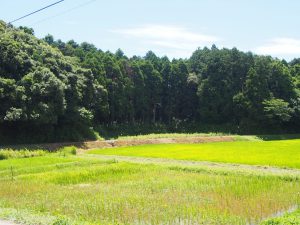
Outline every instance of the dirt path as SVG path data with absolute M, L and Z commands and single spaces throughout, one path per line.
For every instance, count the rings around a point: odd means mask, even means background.
M 289 169 L 276 167 L 255 165 L 249 165 L 229 163 L 222 163 L 203 161 L 178 160 L 173 159 L 153 158 L 139 157 L 119 156 L 111 155 L 113 156 L 103 155 L 86 154 L 82 153 L 81 156 L 84 157 L 93 157 L 105 160 L 116 160 L 119 162 L 127 162 L 147 164 L 154 164 L 170 166 L 175 166 L 196 168 L 203 169 L 209 171 L 213 171 L 237 173 L 250 174 L 257 173 L 269 175 L 285 176 L 294 177 L 300 177 L 300 169 Z
M 10 222 L 2 220 L 0 220 L 0 225 L 17 225 L 17 224 Z

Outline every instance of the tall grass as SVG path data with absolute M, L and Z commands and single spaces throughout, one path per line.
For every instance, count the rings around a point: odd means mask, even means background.
M 41 150 L 29 151 L 31 150 L 19 150 L 3 149 L 1 150 L 0 148 L 0 160 L 4 160 L 12 158 L 27 158 L 40 156 L 44 156 L 46 153 L 45 151 Z

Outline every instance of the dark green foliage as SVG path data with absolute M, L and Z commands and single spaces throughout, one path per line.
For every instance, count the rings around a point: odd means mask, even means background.
M 13 29 L 1 21 L 0 26 L 0 118 L 0 135 L 1 143 L 8 142 L 15 136 L 16 142 L 41 142 L 61 140 L 68 140 L 72 141 L 93 137 L 90 127 L 93 122 L 94 116 L 101 116 L 105 115 L 108 107 L 107 100 L 107 91 L 95 78 L 91 70 L 82 68 L 77 59 L 65 56 L 57 49 L 50 46 L 45 42 L 34 37 L 28 28 Z M 46 39 L 51 43 L 51 38 Z
M 160 58 L 150 51 L 144 58 L 135 56 L 129 59 L 120 49 L 115 53 L 101 51 L 93 45 L 85 42 L 80 45 L 73 40 L 64 42 L 48 35 L 42 40 L 35 38 L 33 29 L 22 27 L 16 29 L 0 21 L 0 140 L 8 142 L 14 138 L 21 142 L 35 142 L 94 139 L 93 127 L 106 127 L 98 130 L 105 132 L 110 129 L 127 127 L 122 134 L 144 132 L 146 126 L 151 130 L 182 131 L 201 131 L 205 128 L 217 128 L 223 131 L 222 127 L 229 127 L 228 131 L 245 133 L 281 130 L 287 132 L 299 132 L 300 118 L 300 60 L 295 59 L 289 64 L 274 58 L 254 55 L 233 49 L 219 49 L 215 46 L 196 50 L 189 60 L 170 60 L 166 57 Z

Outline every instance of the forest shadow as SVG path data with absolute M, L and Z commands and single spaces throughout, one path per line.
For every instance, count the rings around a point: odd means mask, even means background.
M 265 141 L 269 141 L 282 140 L 289 140 L 300 139 L 300 134 L 275 134 L 273 135 L 257 135 L 257 137 Z
M 87 143 L 85 142 L 63 142 L 61 143 L 54 143 L 36 144 L 26 144 L 8 145 L 0 145 L 0 149 L 9 149 L 17 151 L 20 150 L 24 150 L 24 149 L 32 151 L 39 150 L 45 150 L 51 152 L 55 152 L 65 147 L 71 146 L 75 146 L 76 148 L 85 149 L 87 148 Z

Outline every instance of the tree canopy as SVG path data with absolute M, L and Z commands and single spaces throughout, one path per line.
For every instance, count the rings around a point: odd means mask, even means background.
M 128 58 L 120 48 L 116 53 L 104 52 L 89 43 L 77 43 L 73 40 L 64 42 L 49 35 L 42 39 L 35 38 L 33 29 L 25 27 L 16 28 L 0 21 L 0 137 L 14 134 L 23 130 L 33 136 L 45 138 L 40 141 L 67 140 L 77 140 L 81 138 L 92 138 L 92 127 L 104 124 L 108 126 L 115 124 L 142 124 L 157 123 L 170 125 L 179 123 L 192 124 L 229 124 L 244 129 L 247 133 L 247 127 L 261 127 L 272 130 L 275 125 L 286 130 L 296 131 L 300 123 L 300 60 L 296 59 L 288 63 L 272 57 L 255 55 L 250 52 L 242 52 L 236 49 L 219 49 L 215 46 L 197 49 L 189 59 L 171 59 L 156 56 L 151 50 L 143 57 L 136 56 Z

